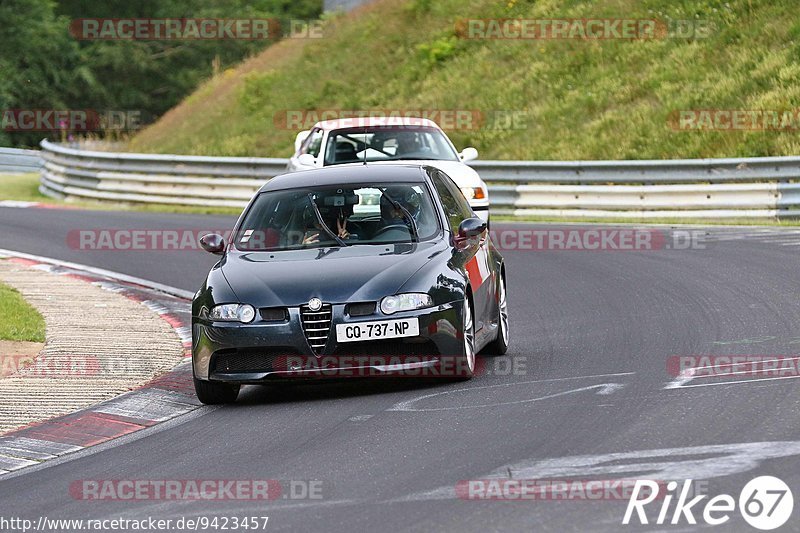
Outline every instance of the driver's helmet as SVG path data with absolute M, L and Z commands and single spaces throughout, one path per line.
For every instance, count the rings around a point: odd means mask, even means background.
M 402 155 L 415 152 L 419 150 L 419 145 L 416 134 L 410 131 L 400 131 L 395 134 L 395 140 L 397 148 L 396 155 Z
M 388 133 L 383 131 L 375 131 L 372 135 L 368 143 L 370 148 L 372 148 L 376 150 L 383 151 L 385 143 L 390 137 Z
M 380 206 L 381 216 L 385 224 L 409 224 L 401 212 L 399 213 L 388 197 L 390 197 L 402 206 L 416 219 L 419 215 L 421 202 L 420 195 L 410 187 L 388 187 L 384 191 L 380 198 Z

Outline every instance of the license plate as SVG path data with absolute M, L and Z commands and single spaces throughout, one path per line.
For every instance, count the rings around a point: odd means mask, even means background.
M 418 318 L 405 319 L 389 320 L 373 322 L 364 322 L 348 324 L 339 324 L 336 326 L 337 342 L 349 342 L 404 337 L 419 336 L 419 325 Z

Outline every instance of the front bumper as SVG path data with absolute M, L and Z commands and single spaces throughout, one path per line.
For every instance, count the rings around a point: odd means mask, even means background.
M 477 201 L 469 201 L 470 205 L 474 212 L 483 220 L 487 222 L 489 221 L 489 204 L 488 200 L 479 200 Z
M 345 313 L 345 304 L 332 304 L 332 322 L 325 347 L 318 353 L 314 352 L 306 339 L 298 307 L 289 308 L 288 320 L 277 322 L 255 321 L 249 324 L 210 322 L 196 317 L 192 319 L 193 348 L 192 353 L 194 374 L 197 379 L 249 383 L 286 379 L 330 377 L 351 377 L 402 373 L 409 375 L 432 367 L 457 366 L 463 353 L 461 301 L 430 308 L 384 316 L 379 311 L 369 316 L 351 317 Z M 336 325 L 415 317 L 419 319 L 419 336 L 389 339 L 380 341 L 336 342 Z M 236 357 L 237 365 L 228 364 L 232 357 Z

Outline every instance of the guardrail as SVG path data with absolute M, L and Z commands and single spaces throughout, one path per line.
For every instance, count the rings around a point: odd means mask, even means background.
M 40 151 L 32 150 L 5 148 L 0 147 L 0 174 L 5 173 L 27 173 L 39 171 L 42 165 L 42 161 L 40 157 Z
M 45 140 L 41 142 L 44 165 L 41 172 L 40 192 L 49 196 L 125 202 L 167 204 L 193 206 L 244 207 L 252 196 L 269 178 L 284 172 L 288 160 L 273 158 L 246 158 L 162 155 L 86 151 L 63 147 Z
M 470 163 L 489 185 L 492 214 L 573 218 L 779 218 L 800 216 L 800 182 L 800 157 L 727 159 L 575 162 L 475 161 Z M 46 195 L 100 200 L 203 206 L 243 207 L 255 191 L 269 178 L 284 172 L 287 159 L 216 157 L 137 154 L 78 150 L 43 141 L 40 190 Z

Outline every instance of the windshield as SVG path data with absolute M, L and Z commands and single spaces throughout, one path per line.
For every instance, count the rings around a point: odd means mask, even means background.
M 392 183 L 388 184 L 374 184 L 304 188 L 260 193 L 244 219 L 234 238 L 236 248 L 247 251 L 260 250 L 276 251 L 337 246 L 415 242 L 431 239 L 440 231 L 440 224 L 427 188 L 422 183 Z
M 324 160 L 324 166 L 364 161 L 365 155 L 367 161 L 408 160 L 440 160 L 459 161 L 458 156 L 442 131 L 436 128 L 416 126 L 398 126 L 394 125 L 363 128 L 351 128 L 332 131 L 329 135 Z

